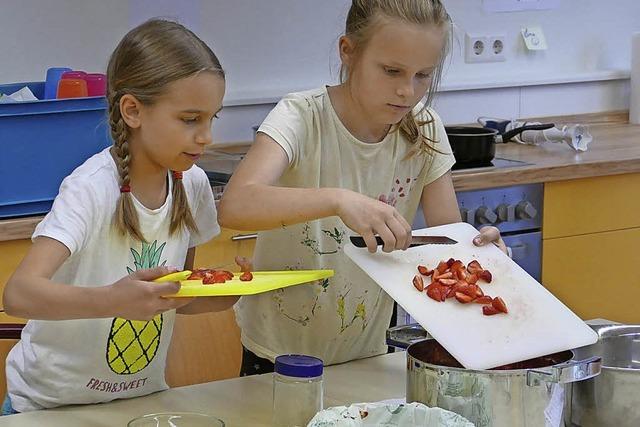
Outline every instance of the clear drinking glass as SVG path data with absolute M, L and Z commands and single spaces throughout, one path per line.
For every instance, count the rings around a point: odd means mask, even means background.
M 144 415 L 131 420 L 126 427 L 225 427 L 225 423 L 221 420 L 213 416 L 199 413 L 179 412 L 173 413 L 161 413 Z

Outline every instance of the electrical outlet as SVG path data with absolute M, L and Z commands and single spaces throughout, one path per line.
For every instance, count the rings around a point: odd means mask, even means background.
M 471 34 L 467 33 L 465 36 L 465 62 L 469 63 L 488 62 L 501 62 L 506 60 L 505 54 L 506 44 L 506 36 L 502 34 L 484 35 L 486 34 Z
M 499 35 L 495 35 L 489 36 L 488 51 L 488 56 L 491 62 L 501 62 L 506 61 L 505 53 L 506 45 L 506 37 L 503 33 Z
M 482 62 L 486 62 L 486 55 L 488 47 L 488 37 L 481 35 L 474 35 L 467 33 L 465 36 L 465 62 L 470 63 Z

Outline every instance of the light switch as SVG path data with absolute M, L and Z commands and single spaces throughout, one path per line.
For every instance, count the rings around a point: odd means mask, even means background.
M 528 50 L 546 50 L 548 47 L 542 28 L 538 26 L 534 26 L 530 27 L 526 27 L 521 29 L 521 33 L 526 46 Z

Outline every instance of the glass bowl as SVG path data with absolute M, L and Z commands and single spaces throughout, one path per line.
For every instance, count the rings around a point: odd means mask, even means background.
M 126 427 L 225 427 L 225 423 L 221 420 L 210 415 L 186 412 L 177 412 L 173 413 L 165 413 L 149 414 L 130 420 Z

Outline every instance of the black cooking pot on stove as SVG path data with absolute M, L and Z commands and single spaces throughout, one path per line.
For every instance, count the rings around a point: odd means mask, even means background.
M 505 143 L 515 136 L 527 130 L 544 130 L 554 127 L 553 123 L 547 124 L 527 125 L 512 129 L 501 134 L 498 130 L 491 128 L 483 127 L 461 126 L 446 126 L 445 129 L 456 161 L 455 168 L 484 166 L 489 165 L 495 156 L 495 143 Z

